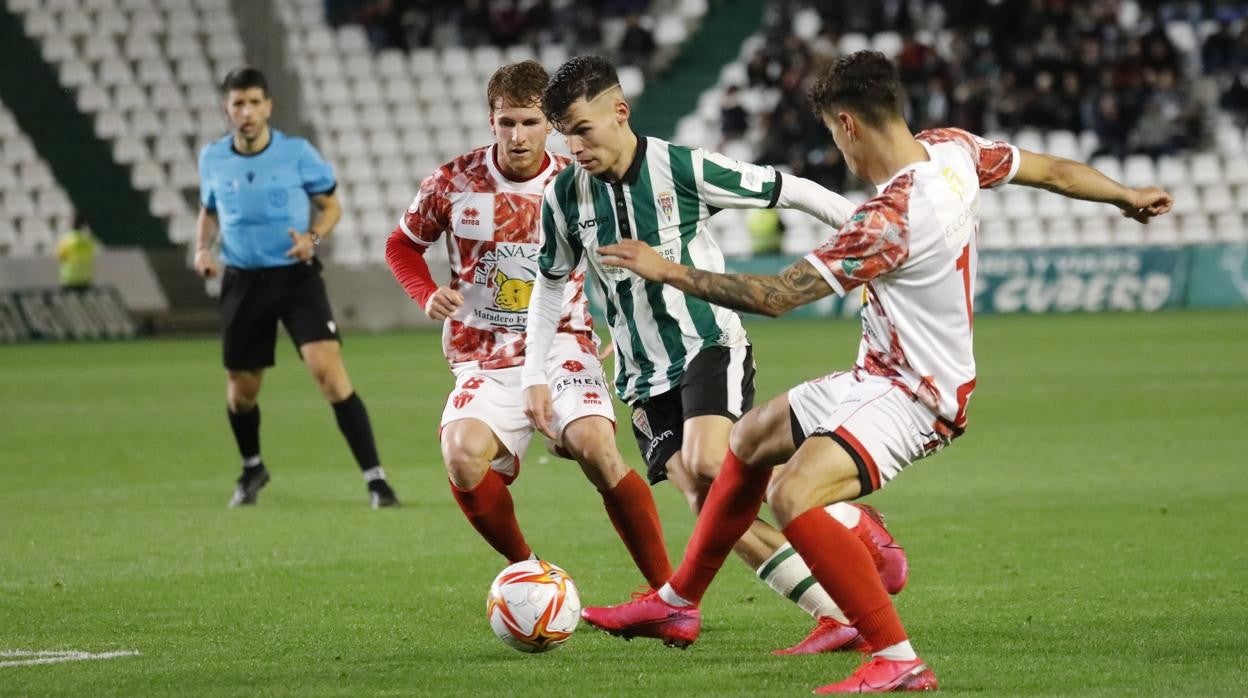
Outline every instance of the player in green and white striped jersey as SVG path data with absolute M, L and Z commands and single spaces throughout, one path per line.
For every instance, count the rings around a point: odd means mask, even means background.
M 754 366 L 749 340 L 736 313 L 600 262 L 596 249 L 629 238 L 645 242 L 668 259 L 708 271 L 723 272 L 725 259 L 708 231 L 707 219 L 723 208 L 789 207 L 799 209 L 836 228 L 853 212 L 854 204 L 810 181 L 699 149 L 635 135 L 628 124 L 629 111 L 612 64 L 597 56 L 581 56 L 564 63 L 547 87 L 542 108 L 568 142 L 577 164 L 564 170 L 545 190 L 542 212 L 543 242 L 539 275 L 529 307 L 525 371 L 526 411 L 537 428 L 554 437 L 548 426 L 551 411 L 545 359 L 557 326 L 564 278 L 583 263 L 605 298 L 607 321 L 617 351 L 615 389 L 620 399 L 633 408 L 633 430 L 648 466 L 651 483 L 670 478 L 697 511 L 727 451 L 730 427 L 753 404 Z M 776 591 L 798 603 L 821 622 L 799 651 L 824 651 L 854 644 L 858 636 L 777 530 L 760 519 L 734 549 Z M 841 505 L 830 511 L 849 527 L 865 531 L 874 521 L 852 505 Z

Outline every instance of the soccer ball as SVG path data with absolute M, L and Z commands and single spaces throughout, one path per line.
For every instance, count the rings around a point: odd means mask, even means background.
M 554 649 L 569 638 L 579 622 L 580 610 L 579 593 L 572 579 L 563 569 L 542 560 L 530 560 L 512 564 L 500 572 L 491 585 L 487 598 L 486 612 L 493 631 L 503 643 L 521 652 L 538 653 Z

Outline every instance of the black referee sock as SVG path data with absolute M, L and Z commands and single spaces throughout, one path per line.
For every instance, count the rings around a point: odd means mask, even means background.
M 260 416 L 260 409 L 257 403 L 249 412 L 233 412 L 227 408 L 228 418 L 244 465 L 259 465 L 260 443 L 259 438 Z
M 364 404 L 355 391 L 348 398 L 332 404 L 339 427 L 353 454 L 361 471 L 367 471 L 378 467 L 380 463 L 368 414 Z

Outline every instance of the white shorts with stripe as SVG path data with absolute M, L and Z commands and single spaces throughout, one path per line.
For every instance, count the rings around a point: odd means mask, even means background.
M 943 448 L 948 442 L 936 428 L 937 415 L 887 378 L 848 371 L 835 373 L 795 386 L 788 393 L 795 443 L 799 445 L 808 437 L 827 436 L 838 442 L 853 458 L 858 468 L 862 496 L 882 487 L 908 465 Z
M 500 474 L 508 484 L 514 480 L 534 432 L 524 412 L 523 393 L 521 386 L 521 366 L 487 370 L 467 368 L 456 371 L 456 386 L 448 397 L 440 423 L 440 430 L 450 423 L 462 419 L 477 419 L 487 424 L 507 449 L 493 460 L 490 467 Z M 562 334 L 555 337 L 548 359 L 547 367 L 557 428 L 560 436 L 569 423 L 592 414 L 616 421 L 607 381 L 597 356 L 584 350 L 574 336 Z

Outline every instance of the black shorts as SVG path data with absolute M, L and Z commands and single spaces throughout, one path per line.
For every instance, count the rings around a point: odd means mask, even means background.
M 326 340 L 341 341 L 320 272 L 320 262 L 314 258 L 311 262 L 278 267 L 251 269 L 225 267 L 219 302 L 223 332 L 223 365 L 232 370 L 259 370 L 273 365 L 278 321 L 282 323 L 297 349 L 305 343 Z
M 633 404 L 632 419 L 634 435 L 647 466 L 647 476 L 652 485 L 667 479 L 667 462 L 681 449 L 684 422 L 694 417 L 709 415 L 722 415 L 735 422 L 752 407 L 755 394 L 755 367 L 751 346 L 733 348 L 715 346 L 702 349 L 686 369 L 678 388 Z

